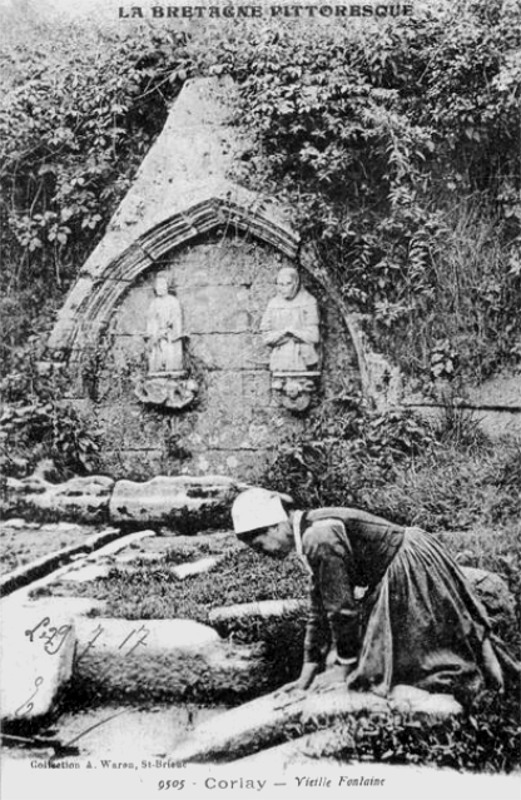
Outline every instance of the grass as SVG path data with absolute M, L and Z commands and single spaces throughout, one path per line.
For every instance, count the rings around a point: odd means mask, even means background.
M 106 603 L 104 615 L 130 619 L 152 619 L 187 618 L 208 624 L 208 613 L 218 606 L 255 601 L 301 597 L 305 596 L 307 580 L 305 570 L 295 556 L 281 561 L 266 559 L 248 549 L 235 550 L 230 553 L 209 573 L 194 576 L 187 580 L 180 581 L 169 568 L 169 564 L 180 563 L 174 546 L 161 565 L 143 563 L 131 569 L 113 569 L 107 577 L 83 584 L 73 583 L 62 583 L 50 591 L 68 596 L 73 595 L 94 597 Z
M 454 357 L 457 376 L 465 382 L 479 383 L 490 377 L 503 367 L 519 365 L 519 321 L 517 313 L 518 283 L 509 271 L 510 247 L 506 230 L 509 225 L 497 219 L 485 196 L 470 198 L 455 197 L 450 193 L 438 199 L 440 235 L 431 239 L 430 248 L 432 263 L 424 277 L 426 285 L 418 289 L 414 282 L 417 276 L 412 269 L 412 279 L 407 289 L 412 300 L 404 319 L 396 324 L 391 337 L 384 325 L 378 339 L 378 348 L 389 351 L 405 373 L 427 380 L 434 352 L 442 342 L 449 342 Z
M 509 772 L 520 768 L 521 740 L 521 724 L 518 690 L 511 686 L 505 697 L 483 696 L 473 708 L 461 717 L 426 726 L 417 720 L 398 715 L 382 718 L 362 714 L 341 720 L 315 746 L 310 743 L 308 756 L 318 758 L 329 757 L 342 763 L 361 762 L 413 765 L 426 764 L 472 771 Z M 143 564 L 130 571 L 115 570 L 106 578 L 82 585 L 74 584 L 62 586 L 61 591 L 85 594 L 107 601 L 107 614 L 135 619 L 185 617 L 208 623 L 208 611 L 218 606 L 244 602 L 305 596 L 307 579 L 300 562 L 293 556 L 281 562 L 264 558 L 246 549 L 238 549 L 229 553 L 215 571 L 183 581 L 175 580 L 167 565 L 178 561 L 174 554 L 160 567 Z M 267 658 L 271 663 L 270 675 L 280 683 L 294 679 L 299 672 L 303 639 L 304 614 L 300 611 L 275 621 L 252 618 L 221 626 L 219 633 L 239 642 L 263 641 Z M 461 564 L 502 572 L 512 588 L 519 585 L 519 525 L 510 525 L 493 531 L 483 529 L 470 532 L 448 532 L 440 535 L 444 545 Z M 325 723 L 319 717 L 305 727 L 293 724 L 280 732 L 282 740 L 323 730 Z M 519 631 L 513 631 L 510 645 L 519 644 Z
M 514 486 L 514 479 L 520 475 L 521 451 L 518 445 L 506 444 L 502 447 L 492 448 L 485 446 L 478 449 L 460 448 L 450 444 L 440 446 L 409 459 L 398 465 L 388 475 L 388 481 L 376 487 L 366 486 L 361 489 L 363 505 L 369 508 L 377 507 L 388 517 L 412 524 L 418 524 L 430 531 L 473 529 L 477 526 L 495 528 L 518 518 L 521 511 L 521 476 L 518 485 Z
M 506 631 L 505 639 L 513 652 L 518 654 L 521 637 L 521 522 L 521 447 L 514 442 L 489 442 L 471 425 L 455 420 L 432 444 L 389 461 L 385 450 L 375 449 L 372 458 L 361 448 L 359 457 L 351 449 L 343 460 L 345 442 L 335 432 L 333 447 L 313 473 L 295 467 L 289 455 L 279 464 L 280 478 L 286 491 L 327 504 L 346 503 L 366 508 L 406 524 L 420 524 L 436 533 L 459 565 L 487 569 L 504 577 L 517 602 L 517 629 Z M 114 569 L 109 576 L 86 584 L 66 584 L 45 590 L 66 595 L 88 595 L 106 602 L 105 614 L 133 619 L 184 617 L 207 623 L 209 611 L 219 606 L 265 600 L 305 597 L 308 576 L 294 555 L 282 561 L 269 560 L 239 546 L 229 551 L 214 570 L 180 582 L 170 568 L 182 560 L 191 560 L 209 554 L 208 544 L 194 541 L 189 545 L 176 543 L 161 564 L 137 563 L 132 569 Z M 504 697 L 483 696 L 475 706 L 461 717 L 428 727 L 404 717 L 378 718 L 361 715 L 340 721 L 309 755 L 318 757 L 329 756 L 343 762 L 358 761 L 399 764 L 426 764 L 478 771 L 509 772 L 520 768 L 521 736 L 519 686 L 509 685 Z M 220 634 L 240 643 L 262 642 L 273 668 L 270 675 L 280 683 L 296 678 L 300 667 L 304 622 L 303 611 L 273 621 L 255 617 L 220 625 Z M 279 733 L 286 738 L 323 729 L 325 723 L 318 718 L 305 730 L 295 725 Z M 395 446 L 396 434 L 387 425 L 383 432 Z

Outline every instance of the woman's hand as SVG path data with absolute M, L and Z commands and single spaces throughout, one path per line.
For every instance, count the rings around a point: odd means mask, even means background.
M 296 682 L 298 688 L 302 690 L 306 690 L 312 683 L 319 670 L 319 665 L 314 662 L 305 662 L 302 667 L 301 674 Z
M 319 664 L 311 662 L 304 662 L 301 673 L 297 680 L 284 685 L 273 695 L 277 703 L 274 707 L 277 709 L 283 708 L 296 702 L 304 697 L 304 693 L 312 683 L 319 669 Z
M 314 691 L 321 693 L 332 691 L 341 688 L 345 689 L 346 679 L 356 666 L 356 661 L 351 664 L 336 664 L 327 668 L 325 672 L 318 677 L 313 687 Z

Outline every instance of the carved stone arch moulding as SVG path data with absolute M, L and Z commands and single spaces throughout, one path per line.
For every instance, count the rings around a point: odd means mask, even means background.
M 71 376 L 76 383 L 80 382 L 81 365 L 84 358 L 94 351 L 115 310 L 127 292 L 141 275 L 157 266 L 166 255 L 185 246 L 195 239 L 220 229 L 247 234 L 261 242 L 271 246 L 292 260 L 299 259 L 299 266 L 320 284 L 331 302 L 339 311 L 349 337 L 352 341 L 357 358 L 363 394 L 367 386 L 365 378 L 366 372 L 362 345 L 355 318 L 344 305 L 324 270 L 319 268 L 311 250 L 300 252 L 300 237 L 289 227 L 283 215 L 278 215 L 271 204 L 267 208 L 262 205 L 246 207 L 218 197 L 213 197 L 202 201 L 183 211 L 166 218 L 139 237 L 117 257 L 110 261 L 94 275 L 81 273 L 60 314 L 48 343 L 48 349 L 52 358 L 66 363 L 71 371 Z

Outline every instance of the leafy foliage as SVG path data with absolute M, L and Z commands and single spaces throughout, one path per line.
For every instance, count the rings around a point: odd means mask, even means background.
M 365 314 L 367 330 L 380 349 L 394 356 L 405 370 L 430 382 L 484 377 L 521 356 L 519 223 L 521 219 L 518 109 L 520 66 L 515 6 L 498 0 L 470 5 L 457 4 L 374 25 L 313 27 L 305 23 L 221 23 L 208 34 L 195 28 L 191 40 L 165 27 L 126 26 L 118 29 L 41 22 L 5 38 L 1 55 L 7 88 L 0 107 L 0 221 L 4 229 L 0 342 L 4 370 L 16 372 L 31 336 L 43 340 L 52 324 L 52 314 L 107 222 L 167 115 L 168 105 L 191 74 L 230 74 L 240 83 L 240 117 L 253 136 L 254 148 L 238 170 L 240 179 L 277 194 L 294 209 L 295 224 L 349 307 Z M 36 375 L 30 392 L 46 394 Z
M 519 493 L 513 492 L 510 476 L 518 472 L 519 447 L 515 442 L 494 444 L 482 433 L 476 420 L 470 413 L 448 405 L 444 421 L 430 423 L 407 411 L 372 412 L 351 404 L 349 399 L 338 398 L 320 406 L 307 418 L 304 433 L 282 435 L 264 479 L 266 484 L 292 495 L 299 506 L 348 505 L 364 508 L 403 524 L 416 524 L 431 530 L 467 530 L 476 525 L 498 525 L 516 517 L 521 511 Z
M 85 26 L 39 21 L 34 25 L 17 22 L 22 28 L 5 37 L 1 55 L 7 90 L 0 105 L 0 223 L 5 232 L 2 242 L 3 254 L 0 353 L 5 378 L 2 383 L 4 409 L 0 427 L 7 454 L 4 465 L 10 472 L 15 462 L 31 469 L 41 457 L 52 458 L 61 473 L 92 471 L 97 463 L 97 432 L 88 430 L 73 408 L 63 400 L 67 387 L 64 379 L 42 373 L 43 345 L 53 322 L 53 311 L 97 240 L 167 115 L 168 105 L 184 81 L 185 37 L 174 32 L 136 28 L 123 31 L 98 30 L 95 24 Z
M 521 73 L 517 8 L 496 0 L 472 5 L 457 3 L 416 12 L 412 17 L 377 26 L 312 28 L 294 24 L 248 31 L 214 55 L 214 71 L 228 70 L 240 81 L 243 119 L 255 137 L 248 176 L 253 185 L 273 190 L 294 209 L 295 221 L 305 242 L 313 244 L 318 260 L 336 282 L 338 293 L 353 308 L 371 315 L 370 332 L 383 350 L 390 350 L 408 371 L 427 375 L 440 340 L 448 340 L 467 372 L 478 378 L 491 373 L 501 363 L 516 360 L 520 332 L 519 321 L 519 149 L 518 100 Z M 468 344 L 477 332 L 477 347 Z
M 2 443 L 3 455 L 0 462 L 3 473 L 24 476 L 34 470 L 43 459 L 51 459 L 58 477 L 64 478 L 74 474 L 85 474 L 96 471 L 98 461 L 99 437 L 94 429 L 82 419 L 81 415 L 66 398 L 67 392 L 67 377 L 42 360 L 42 344 L 40 338 L 35 335 L 28 338 L 27 343 L 14 349 L 11 361 L 11 369 L 0 383 L 0 387 L 3 403 L 0 419 L 0 439 Z
M 99 438 L 86 427 L 73 407 L 50 403 L 6 408 L 0 420 L 0 434 L 7 453 L 3 467 L 3 472 L 13 472 L 13 462 L 9 455 L 14 449 L 11 445 L 15 443 L 16 453 L 14 467 L 22 467 L 22 472 L 30 472 L 45 457 L 50 457 L 60 476 L 64 477 L 71 474 L 85 474 L 95 472 L 99 448 Z M 26 453 L 26 458 L 21 454 Z
M 30 295 L 38 301 L 67 286 L 101 234 L 111 214 L 131 182 L 134 173 L 165 120 L 169 101 L 176 95 L 187 73 L 183 70 L 185 37 L 169 31 L 160 32 L 144 28 L 122 31 L 98 30 L 94 24 L 85 27 L 54 22 L 28 27 L 4 42 L 2 61 L 10 79 L 0 107 L 0 217 L 6 233 L 3 243 L 6 267 L 2 277 L 5 294 L 30 288 Z M 4 340 L 4 358 L 8 359 L 22 332 L 12 324 Z M 42 44 L 49 38 L 51 49 Z

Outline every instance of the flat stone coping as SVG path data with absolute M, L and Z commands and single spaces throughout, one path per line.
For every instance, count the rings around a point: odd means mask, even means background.
M 25 596 L 29 592 L 72 574 L 92 565 L 92 558 L 98 560 L 103 557 L 109 556 L 146 537 L 152 537 L 156 535 L 154 530 L 146 530 L 123 535 L 119 529 L 110 529 L 87 539 L 82 545 L 67 548 L 18 568 L 15 572 L 10 573 L 3 578 L 7 585 L 7 590 L 2 586 L 2 596 L 12 596 L 20 593 Z
M 182 763 L 230 760 L 230 756 L 251 754 L 269 746 L 280 737 L 280 730 L 289 729 L 296 724 L 305 725 L 318 718 L 330 724 L 343 717 L 364 713 L 377 716 L 395 714 L 413 715 L 422 719 L 426 723 L 461 714 L 463 709 L 451 695 L 432 694 L 410 686 L 401 685 L 395 687 L 387 698 L 371 693 L 349 691 L 343 686 L 327 691 L 320 692 L 312 689 L 284 702 L 275 692 L 264 696 L 233 709 L 199 726 L 190 738 L 168 755 L 175 761 Z
M 10 572 L 0 578 L 0 596 L 4 596 L 35 581 L 40 578 L 46 576 L 60 567 L 70 563 L 77 556 L 91 553 L 124 536 L 119 528 L 109 528 L 99 533 L 91 536 L 79 544 L 66 547 L 21 566 Z

